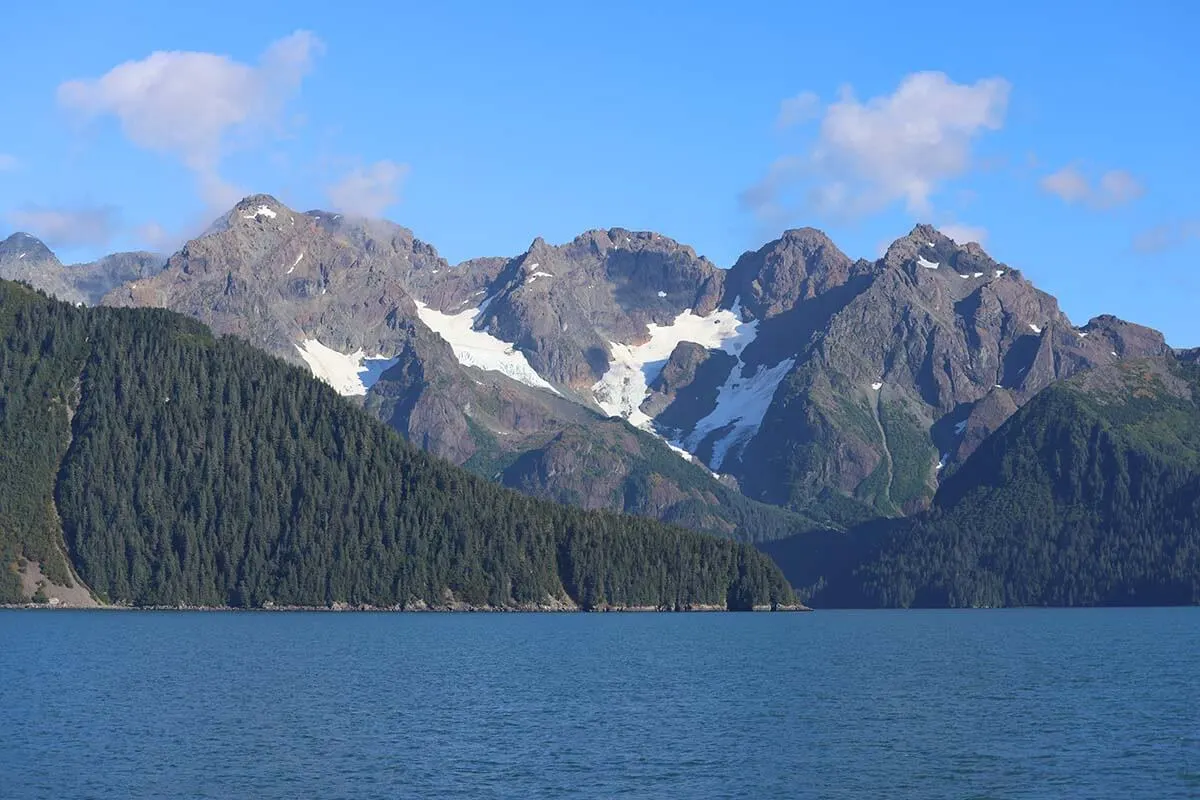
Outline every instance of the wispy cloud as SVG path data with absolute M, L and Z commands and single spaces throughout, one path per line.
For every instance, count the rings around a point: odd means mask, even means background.
M 118 215 L 116 209 L 110 206 L 46 207 L 30 206 L 7 213 L 7 219 L 10 224 L 43 240 L 52 247 L 99 247 L 107 244 L 118 229 Z
M 939 231 L 961 245 L 972 242 L 982 245 L 987 241 L 988 233 L 985 227 L 954 223 L 948 223 L 937 226 Z
M 1122 170 L 1111 170 L 1104 172 L 1094 184 L 1076 165 L 1069 165 L 1043 177 L 1039 183 L 1043 190 L 1058 197 L 1070 206 L 1080 204 L 1097 209 L 1109 209 L 1129 203 L 1143 195 L 1145 190 L 1142 184 L 1129 172 Z
M 817 119 L 821 113 L 821 102 L 819 96 L 813 91 L 804 91 L 792 97 L 784 99 L 781 103 L 776 122 L 776 130 L 784 130 Z
M 962 175 L 972 168 L 972 145 L 981 134 L 1003 127 L 1011 85 L 1000 77 L 960 85 L 941 72 L 922 72 L 906 76 L 893 93 L 859 102 L 850 88 L 843 89 L 840 98 L 823 109 L 805 92 L 782 103 L 776 127 L 793 127 L 807 116 L 821 119 L 815 143 L 804 153 L 783 156 L 772 163 L 763 179 L 742 193 L 741 204 L 761 219 L 775 221 L 803 210 L 839 217 L 856 217 L 876 212 L 901 201 L 911 213 L 925 215 L 930 211 L 931 197 L 944 182 Z M 799 191 L 801 200 L 788 200 Z
M 408 165 L 382 159 L 366 167 L 355 168 L 338 181 L 327 188 L 327 194 L 334 209 L 346 214 L 367 217 L 379 217 L 390 206 L 399 201 L 401 184 L 409 172 Z
M 57 94 L 60 105 L 87 120 L 110 115 L 117 119 L 125 136 L 137 146 L 177 156 L 195 174 L 200 195 L 212 206 L 224 208 L 241 194 L 220 176 L 220 165 L 234 133 L 250 137 L 276 128 L 285 105 L 296 93 L 324 45 L 312 32 L 298 31 L 269 45 L 256 66 L 239 62 L 226 55 L 185 51 L 156 51 L 142 60 L 128 61 L 95 78 L 71 80 L 59 85 Z
M 1138 252 L 1145 253 L 1157 253 L 1180 247 L 1190 242 L 1200 242 L 1200 218 L 1176 220 L 1147 229 L 1136 235 L 1133 241 L 1133 249 Z

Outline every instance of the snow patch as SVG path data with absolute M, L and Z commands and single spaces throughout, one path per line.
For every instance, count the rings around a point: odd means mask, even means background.
M 959 274 L 960 279 L 969 279 L 971 275 L 965 274 Z
M 478 307 L 464 310 L 455 314 L 446 314 L 431 308 L 419 301 L 415 301 L 420 320 L 449 343 L 457 360 L 465 366 L 498 372 L 526 385 L 559 394 L 557 390 L 534 370 L 524 354 L 512 345 L 484 331 L 474 329 L 475 324 L 485 311 L 492 298 L 487 298 Z
M 938 262 L 932 262 L 925 259 L 921 256 L 918 256 L 917 263 L 922 267 L 928 269 L 937 269 L 939 265 Z
M 291 266 L 285 274 L 291 274 L 303 258 L 305 254 L 304 252 L 301 252 L 296 258 Z
M 882 382 L 875 382 L 870 385 L 873 391 L 878 391 L 882 388 L 883 384 Z
M 1038 334 L 1042 334 L 1042 328 L 1033 323 L 1029 323 L 1029 327 L 1034 333 Z
M 926 244 L 928 247 L 932 248 L 935 246 L 933 242 L 931 241 L 927 241 Z
M 27 253 L 23 252 L 18 256 L 18 259 L 22 259 L 26 257 Z
M 686 341 L 738 355 L 756 336 L 758 322 L 745 323 L 741 321 L 740 303 L 735 302 L 734 308 L 717 310 L 706 316 L 697 316 L 689 308 L 679 314 L 670 325 L 662 326 L 651 323 L 647 325 L 650 340 L 640 345 L 630 345 L 610 341 L 611 356 L 608 370 L 592 388 L 593 396 L 600 407 L 611 416 L 620 416 L 636 426 L 649 429 L 651 419 L 638 409 L 648 395 L 648 386 L 658 375 L 672 352 L 679 343 Z
M 1111 353 L 1112 357 L 1114 357 L 1119 358 L 1118 354 L 1116 351 L 1112 351 Z
M 984 272 L 975 272 L 972 274 L 974 278 L 980 278 L 984 276 Z
M 956 424 L 954 429 L 956 435 L 960 435 L 964 432 L 966 428 L 968 423 L 964 420 Z
M 265 205 L 261 205 L 250 214 L 243 214 L 243 218 L 248 219 L 254 219 L 260 216 L 264 216 L 273 219 L 277 217 L 277 212 Z
M 715 472 L 708 470 L 706 466 L 692 453 L 688 451 L 678 444 L 666 439 L 663 439 L 664 444 L 672 451 L 688 462 L 704 468 L 709 471 L 713 478 L 719 479 L 720 476 Z
M 663 298 L 667 297 L 667 293 L 661 290 L 656 293 L 659 298 Z
M 1084 331 L 1076 331 L 1076 335 L 1080 338 L 1085 338 L 1088 336 L 1088 332 Z
M 295 346 L 315 377 L 326 382 L 343 396 L 364 396 L 368 388 L 376 382 L 381 374 L 396 362 L 395 358 L 384 356 L 366 356 L 361 348 L 351 354 L 344 354 L 325 346 L 316 339 L 307 339 Z M 364 362 L 375 362 L 368 365 Z
M 949 457 L 949 454 L 941 454 L 939 461 L 935 469 L 940 472 L 945 467 Z
M 994 271 L 994 277 L 998 278 L 1003 276 L 1006 272 L 1003 270 L 998 269 Z
M 714 432 L 731 426 L 730 431 L 714 443 L 710 463 L 712 470 L 719 470 L 731 451 L 736 447 L 743 447 L 757 432 L 780 384 L 794 366 L 795 359 L 786 359 L 771 367 L 761 366 L 751 375 L 745 375 L 746 367 L 740 358 L 724 384 L 720 387 L 716 403 L 712 411 L 698 422 L 692 432 L 683 443 L 685 447 L 694 452 L 705 438 Z
M 528 279 L 526 283 L 529 284 L 533 283 L 537 278 L 542 277 L 555 277 L 550 273 L 542 271 L 538 271 L 531 274 Z

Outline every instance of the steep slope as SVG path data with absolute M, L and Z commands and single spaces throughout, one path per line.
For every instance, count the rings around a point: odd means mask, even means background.
M 15 233 L 0 243 L 0 279 L 21 281 L 67 302 L 93 305 L 98 303 L 107 292 L 124 283 L 153 275 L 161 268 L 164 259 L 152 253 L 134 252 L 112 254 L 94 262 L 64 266 L 52 252 L 39 240 L 25 233 Z
M 1200 603 L 1200 368 L 1169 358 L 1124 361 L 1089 370 L 1040 393 L 992 434 L 939 489 L 930 512 L 911 519 L 864 525 L 848 534 L 814 533 L 766 546 L 817 605 L 914 606 L 1121 605 Z
M 720 284 L 698 292 L 697 281 L 721 273 L 687 249 L 656 236 L 617 231 L 589 234 L 559 252 L 539 241 L 518 259 L 477 259 L 453 268 L 405 228 L 382 221 L 356 220 L 322 212 L 297 213 L 265 194 L 244 199 L 205 235 L 188 243 L 156 277 L 131 283 L 107 295 L 106 305 L 168 308 L 199 319 L 218 332 L 236 335 L 296 364 L 303 363 L 346 396 L 363 395 L 366 407 L 424 449 L 539 497 L 593 508 L 642 514 L 712 532 L 756 539 L 792 533 L 810 521 L 745 499 L 701 467 L 680 461 L 668 476 L 648 465 L 662 461 L 663 445 L 651 435 L 610 424 L 587 392 L 596 378 L 587 363 L 589 350 L 605 345 L 595 327 L 582 324 L 591 315 L 622 331 L 644 330 L 644 320 L 672 320 L 687 302 L 715 303 Z M 641 489 L 650 472 L 657 472 L 653 493 Z M 603 462 L 603 480 L 589 480 Z
M 774 564 L 750 547 L 641 519 L 591 512 L 541 502 L 491 484 L 415 449 L 308 375 L 232 338 L 214 339 L 205 327 L 171 313 L 156 310 L 80 309 L 47 300 L 14 283 L 0 282 L 0 548 L 0 598 L 18 599 L 20 560 L 34 561 L 43 572 L 69 577 L 57 543 L 63 539 L 80 576 L 100 598 L 119 603 L 258 606 L 266 603 L 316 605 L 337 603 L 422 607 L 459 603 L 497 607 L 559 606 L 748 607 L 790 602 L 793 596 Z

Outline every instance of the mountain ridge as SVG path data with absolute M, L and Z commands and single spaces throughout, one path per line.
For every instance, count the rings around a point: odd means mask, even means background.
M 731 488 L 753 502 L 789 509 L 796 525 L 847 526 L 868 517 L 912 514 L 928 506 L 939 483 L 1016 410 L 1053 382 L 1119 358 L 1161 355 L 1169 351 L 1160 333 L 1105 315 L 1075 328 L 1050 297 L 972 242 L 961 246 L 928 225 L 918 224 L 875 261 L 852 260 L 816 228 L 792 228 L 724 269 L 667 236 L 618 228 L 592 229 L 559 246 L 537 238 L 517 256 L 478 258 L 452 266 L 406 228 L 385 221 L 353 219 L 322 211 L 294 212 L 269 195 L 251 195 L 169 259 L 161 273 L 111 290 L 105 304 L 171 307 L 313 370 L 347 394 L 362 394 L 366 406 L 424 448 L 539 497 L 671 518 L 679 508 L 644 505 L 645 496 L 673 497 L 684 483 L 693 484 L 710 509 L 728 506 Z M 659 448 L 657 437 L 697 470 L 657 494 L 637 488 Z M 602 422 L 605 416 L 625 419 L 637 430 L 626 434 Z M 597 463 L 581 443 L 591 437 L 608 456 Z M 618 481 L 579 479 L 598 470 Z M 708 511 L 706 524 L 729 530 Z

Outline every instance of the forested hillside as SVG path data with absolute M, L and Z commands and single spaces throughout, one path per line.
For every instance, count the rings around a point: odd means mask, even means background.
M 451 599 L 478 606 L 521 606 L 573 602 L 583 607 L 727 605 L 732 608 L 795 602 L 793 594 L 772 562 L 751 547 L 640 519 L 557 506 L 503 489 L 422 452 L 305 373 L 232 338 L 216 339 L 201 325 L 164 310 L 74 309 L 14 284 L 0 281 L 0 600 L 18 600 L 21 559 L 36 560 L 55 582 L 70 580 L 60 541 L 79 574 L 97 596 L 112 603 L 259 606 L 263 604 L 327 605 L 336 602 L 382 606 L 444 605 Z
M 940 488 L 930 513 L 907 520 L 881 521 L 859 527 L 849 534 L 813 533 L 765 547 L 779 559 L 790 579 L 819 606 L 892 606 L 1161 605 L 1200 604 L 1200 368 L 1163 358 L 1121 362 L 1089 372 L 1046 389 L 1000 428 Z

